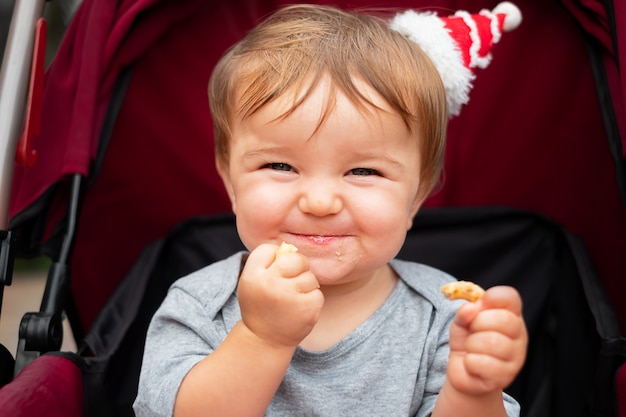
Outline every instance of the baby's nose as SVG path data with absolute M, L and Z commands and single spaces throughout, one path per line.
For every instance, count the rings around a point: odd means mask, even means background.
M 298 202 L 299 208 L 302 212 L 318 216 L 324 216 L 336 214 L 342 209 L 343 205 L 342 200 L 333 186 L 329 184 L 320 184 L 312 186 L 307 186 L 303 191 Z

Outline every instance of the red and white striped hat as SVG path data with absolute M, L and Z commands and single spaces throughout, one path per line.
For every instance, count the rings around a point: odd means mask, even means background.
M 391 28 L 401 33 L 418 44 L 429 57 L 439 72 L 446 90 L 449 117 L 459 115 L 461 106 L 469 101 L 469 93 L 472 87 L 472 82 L 475 77 L 473 68 L 484 68 L 490 63 L 492 46 L 498 42 L 503 31 L 509 31 L 518 27 L 522 19 L 520 10 L 511 2 L 502 2 L 491 11 L 483 10 L 476 14 L 470 14 L 464 11 L 458 11 L 452 16 L 440 17 L 431 12 L 419 13 L 413 10 L 406 11 L 395 16 L 390 24 Z

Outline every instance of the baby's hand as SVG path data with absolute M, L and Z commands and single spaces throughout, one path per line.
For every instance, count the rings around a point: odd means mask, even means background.
M 287 253 L 275 259 L 277 245 L 263 244 L 252 251 L 243 270 L 239 281 L 238 296 L 243 322 L 255 335 L 270 344 L 277 344 L 283 346 L 297 346 L 310 332 L 317 322 L 324 299 L 317 280 L 309 268 L 308 258 L 298 253 Z
M 525 359 L 527 346 L 527 333 L 522 314 L 522 302 L 518 292 L 512 287 L 501 286 L 491 288 L 475 303 L 468 303 L 459 308 L 455 320 L 450 329 L 450 356 L 447 373 L 448 380 L 455 389 L 469 395 L 479 395 L 506 388 L 514 379 L 523 365 Z

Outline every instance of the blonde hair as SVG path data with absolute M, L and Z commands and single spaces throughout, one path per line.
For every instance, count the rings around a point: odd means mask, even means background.
M 217 162 L 224 167 L 228 166 L 232 124 L 239 118 L 244 119 L 287 92 L 297 91 L 292 108 L 282 116 L 286 117 L 304 101 L 322 77 L 330 77 L 331 85 L 346 95 L 360 110 L 367 111 L 378 108 L 358 90 L 355 80 L 367 83 L 400 115 L 411 133 L 420 141 L 421 166 L 420 187 L 422 192 L 429 193 L 438 181 L 442 167 L 447 123 L 447 113 L 445 93 L 440 77 L 430 60 L 416 44 L 389 28 L 388 21 L 383 18 L 369 14 L 345 11 L 333 7 L 312 5 L 297 5 L 280 9 L 247 34 L 244 39 L 229 49 L 215 67 L 209 83 L 209 101 L 213 119 Z M 330 93 L 319 125 L 332 110 L 335 96 Z

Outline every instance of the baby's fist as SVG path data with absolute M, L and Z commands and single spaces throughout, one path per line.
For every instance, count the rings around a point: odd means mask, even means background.
M 478 395 L 506 388 L 514 379 L 521 369 L 525 361 L 528 339 L 526 328 L 522 314 L 522 301 L 520 295 L 514 288 L 506 286 L 491 287 L 476 303 L 468 303 L 459 308 L 450 332 L 450 359 L 448 369 L 448 379 L 455 388 L 468 394 Z

